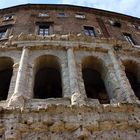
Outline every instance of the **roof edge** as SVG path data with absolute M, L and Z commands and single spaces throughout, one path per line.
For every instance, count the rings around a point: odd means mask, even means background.
M 53 7 L 58 6 L 56 7 L 60 6 L 61 7 L 62 6 L 66 8 L 82 8 L 87 10 L 88 8 L 90 10 L 102 12 L 108 14 L 113 14 L 125 17 L 130 17 L 128 18 L 140 20 L 140 18 L 138 17 L 133 16 L 125 14 L 112 11 L 105 10 L 96 8 L 89 7 L 76 5 L 66 4 L 38 4 L 26 3 L 28 4 L 23 4 L 12 6 L 5 8 L 0 9 L 0 13 L 2 11 L 18 8 L 28 7 L 31 6 L 29 7 L 36 6 L 48 6 Z

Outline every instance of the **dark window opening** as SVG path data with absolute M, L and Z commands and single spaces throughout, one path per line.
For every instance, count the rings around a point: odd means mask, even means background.
M 84 26 L 84 31 L 85 35 L 90 36 L 94 36 L 95 37 L 96 36 L 94 28 L 90 26 Z
M 34 89 L 35 97 L 36 98 L 44 99 L 47 98 L 53 98 L 62 97 L 61 81 L 60 83 L 61 79 L 60 74 L 58 70 L 51 68 L 46 68 L 48 67 L 44 68 L 38 71 L 36 75 L 35 85 L 36 85 Z
M 0 39 L 2 39 L 6 37 L 6 29 L 2 29 L 1 31 L 0 29 Z
M 90 69 L 86 68 L 88 69 L 83 69 L 83 76 L 85 87 L 86 93 L 88 98 L 98 99 L 101 104 L 104 104 L 109 103 L 109 99 L 107 95 L 103 80 L 102 81 L 100 73 L 93 69 Z
M 57 17 L 67 17 L 67 14 L 63 12 L 59 12 L 61 13 L 58 13 Z
M 13 62 L 10 58 L 6 58 L 7 57 L 3 58 L 0 58 L 0 100 L 6 100 L 7 98 L 10 84 L 12 75 L 13 74 L 13 70 L 12 65 L 13 67 Z
M 138 98 L 140 101 L 140 83 L 139 72 L 139 68 L 138 64 L 132 61 L 128 61 L 130 60 L 127 61 L 123 63 L 125 67 L 125 72 L 131 86 L 135 94 Z
M 117 21 L 114 21 L 113 24 L 114 27 L 116 27 L 120 28 L 121 27 L 121 23 Z
M 102 60 L 99 59 L 91 56 L 87 57 L 82 60 L 82 72 L 85 88 L 87 97 L 90 98 L 94 99 L 98 99 L 101 104 L 106 104 L 110 103 L 110 102 L 106 89 L 106 88 L 104 84 L 104 80 L 103 82 L 102 76 L 101 74 L 103 73 L 105 68 L 104 68 Z
M 39 30 L 38 34 L 44 36 L 46 36 L 50 34 L 49 28 L 51 27 L 48 26 L 39 26 Z
M 7 98 L 8 93 L 9 89 L 9 85 L 10 85 L 11 78 L 13 71 L 12 69 L 5 69 L 1 71 L 0 72 L 0 100 L 6 100 Z
M 49 98 L 61 98 L 62 96 L 62 91 L 61 78 L 60 69 L 59 71 L 57 60 L 56 61 L 55 57 L 51 56 L 43 56 L 43 57 L 39 59 L 38 64 L 39 65 L 37 69 L 38 69 L 36 74 L 35 77 L 34 95 L 34 98 L 44 99 Z
M 126 75 L 133 90 L 135 94 L 138 98 L 140 101 L 140 83 L 135 75 L 131 72 L 126 71 Z
M 136 44 L 133 39 L 131 35 L 132 34 L 124 33 L 123 34 L 123 35 L 126 41 L 130 43 L 132 45 L 136 45 Z
M 110 24 L 115 27 L 120 28 L 121 28 L 121 23 L 119 21 L 109 20 Z
M 4 22 L 5 21 L 12 20 L 13 19 L 13 15 L 7 15 L 3 17 Z

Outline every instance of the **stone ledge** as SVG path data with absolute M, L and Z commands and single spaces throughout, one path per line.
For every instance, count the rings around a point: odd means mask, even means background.
M 114 38 L 107 38 L 93 37 L 87 36 L 80 34 L 81 35 L 77 34 L 78 35 L 72 34 L 63 35 L 55 34 L 46 36 L 42 36 L 31 34 L 25 34 L 21 33 L 20 35 L 10 36 L 8 40 L 9 41 L 7 41 L 2 45 L 8 46 L 6 47 L 10 47 L 16 45 L 16 41 L 18 44 L 18 42 L 22 42 L 23 40 L 23 42 L 30 41 L 28 42 L 37 41 L 67 41 L 71 42 L 75 41 L 79 42 L 96 43 L 98 44 L 101 43 L 113 45 L 112 47 L 114 46 L 118 46 L 122 49 L 123 48 L 130 48 L 134 47 L 125 41 L 119 40 L 118 40 Z
M 0 107 L 0 111 L 2 111 L 4 113 L 11 113 L 15 112 L 18 113 L 35 112 L 39 112 L 43 111 L 47 112 L 60 113 L 63 109 L 66 112 L 71 112 L 75 113 L 82 112 L 86 113 L 87 111 L 88 113 L 91 112 L 99 113 L 106 112 L 137 112 L 137 114 L 140 110 L 140 105 L 138 104 L 123 103 L 119 104 L 105 104 L 91 105 L 93 106 L 87 105 L 67 105 L 62 103 L 54 104 L 47 104 L 44 103 L 42 104 L 30 107 L 29 106 L 25 106 L 23 110 L 23 108 L 9 107 Z

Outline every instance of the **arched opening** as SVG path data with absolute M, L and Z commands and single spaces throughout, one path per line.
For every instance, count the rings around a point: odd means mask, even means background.
M 51 55 L 46 55 L 48 56 L 42 56 L 37 59 L 35 67 L 36 70 L 35 75 L 34 93 L 34 98 L 44 99 L 49 98 L 57 98 L 62 97 L 62 93 L 61 76 L 59 62 L 59 58 L 56 57 Z
M 140 67 L 136 62 L 129 60 L 125 61 L 123 63 L 125 67 L 125 72 L 131 86 L 135 94 L 139 99 L 140 101 L 140 72 L 139 74 Z
M 106 90 L 104 83 L 104 82 L 101 76 L 102 70 L 102 65 L 101 61 L 96 58 L 92 57 L 86 57 L 82 62 L 82 71 L 83 77 L 86 93 L 88 98 L 97 99 L 98 99 L 101 104 L 105 104 L 109 103 L 109 98 L 107 93 Z
M 12 75 L 13 73 L 13 64 L 14 64 L 12 59 L 8 57 L 1 57 L 0 60 L 0 100 L 6 100 L 7 98 L 10 84 Z

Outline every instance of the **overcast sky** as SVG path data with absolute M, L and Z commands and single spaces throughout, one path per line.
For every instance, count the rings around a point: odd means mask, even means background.
M 129 15 L 133 16 L 138 17 L 140 18 L 140 0 L 50 0 L 52 1 L 48 0 L 0 0 L 0 9 L 16 5 L 23 4 L 32 3 L 36 3 L 57 4 L 70 4 L 75 5 L 86 6 L 101 9 L 112 11 Z

